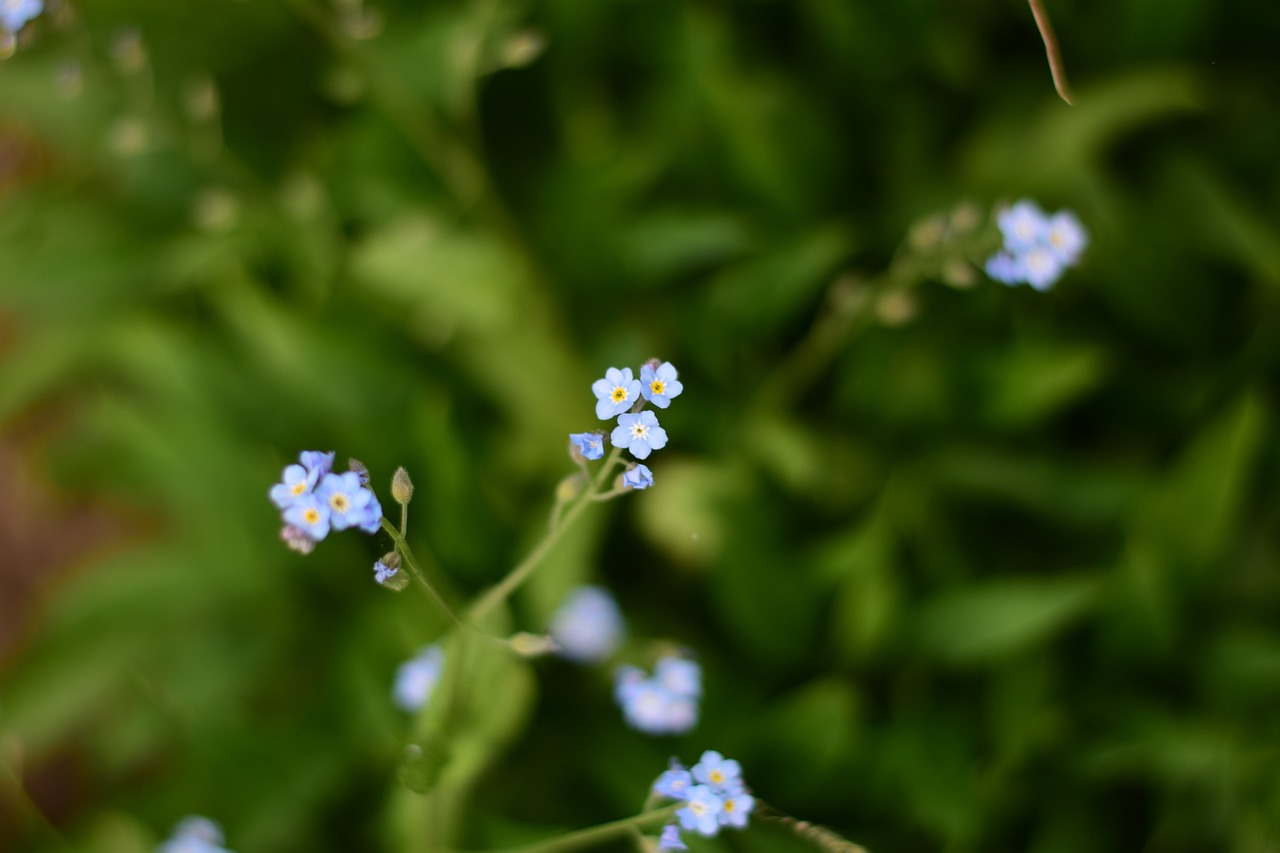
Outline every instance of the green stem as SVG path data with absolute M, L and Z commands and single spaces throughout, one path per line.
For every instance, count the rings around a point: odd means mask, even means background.
M 402 558 L 402 562 L 408 569 L 418 583 L 425 591 L 429 597 L 448 617 L 455 626 L 462 626 L 462 622 L 443 595 L 429 582 L 416 560 L 411 549 L 401 532 L 384 517 L 381 521 L 382 528 L 391 536 Z
M 626 834 L 634 830 L 658 825 L 669 820 L 681 805 L 673 804 L 664 808 L 559 836 L 551 839 L 522 846 L 492 851 L 492 853 L 548 853 L 577 850 Z
M 571 528 L 606 482 L 609 475 L 621 456 L 621 448 L 614 448 L 592 484 L 530 553 L 496 585 L 488 590 L 469 610 L 467 616 L 470 621 L 479 621 L 504 601 L 529 578 L 567 530 Z

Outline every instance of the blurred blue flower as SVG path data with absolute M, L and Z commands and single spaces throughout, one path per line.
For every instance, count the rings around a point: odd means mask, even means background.
M 997 221 L 998 227 L 1002 235 L 1005 249 L 1014 254 L 1019 254 L 1044 242 L 1047 237 L 1048 219 L 1040 208 L 1031 200 L 1023 199 L 998 214 Z
M 1047 246 L 1066 265 L 1074 264 L 1087 244 L 1088 240 L 1087 233 L 1075 215 L 1069 209 L 1059 212 L 1048 220 L 1046 240 Z
M 610 436 L 613 446 L 627 448 L 638 459 L 646 459 L 652 451 L 664 447 L 667 442 L 667 435 L 664 429 L 660 426 L 654 413 L 648 410 L 637 413 L 620 414 L 617 425 Z
M 25 24 L 39 15 L 43 11 L 44 5 L 42 0 L 0 0 L 0 26 L 12 33 L 17 33 Z
M 663 829 L 659 838 L 658 845 L 658 850 L 688 850 L 687 846 L 682 840 L 680 835 L 678 826 L 675 824 L 668 824 Z
M 659 776 L 652 786 L 654 792 L 671 799 L 683 800 L 689 788 L 693 786 L 693 775 L 675 760 L 671 759 L 669 769 Z
M 695 831 L 707 837 L 715 836 L 719 832 L 720 824 L 719 817 L 723 808 L 722 800 L 714 794 L 710 788 L 704 785 L 698 785 L 690 788 L 683 808 L 676 810 L 676 816 L 684 829 Z
M 1012 255 L 1001 250 L 986 261 L 985 270 L 992 279 L 1003 283 L 1013 285 L 1021 280 L 1021 271 L 1018 263 Z
M 393 694 L 394 700 L 399 707 L 408 712 L 416 712 L 427 704 L 443 670 L 443 651 L 439 645 L 434 644 L 422 648 L 417 655 L 399 666 L 396 673 Z
M 593 383 L 592 390 L 597 397 L 596 416 L 602 420 L 607 420 L 630 409 L 640 394 L 641 388 L 640 382 L 634 379 L 630 368 L 617 369 L 609 368 L 606 372 L 605 377 Z
M 1027 283 L 1039 290 L 1046 290 L 1056 282 L 1067 268 L 1075 264 L 1088 241 L 1087 234 L 1073 213 L 1063 210 L 1049 217 L 1032 201 L 1023 199 L 997 215 L 997 223 L 1003 237 L 1003 248 L 986 261 L 985 270 L 992 279 L 1008 284 Z
M 332 451 L 328 452 L 312 451 L 303 451 L 300 455 L 300 461 L 304 468 L 317 479 L 331 472 L 336 453 Z
M 619 667 L 615 674 L 615 699 L 621 707 L 625 721 L 639 731 L 654 735 L 680 734 L 690 730 L 697 724 L 700 690 L 700 669 L 697 678 L 689 679 L 690 670 L 683 667 L 672 667 L 670 662 L 684 660 L 668 657 L 658 661 L 657 670 L 669 676 L 665 681 L 660 673 L 650 677 L 634 666 Z M 697 663 L 686 661 L 696 667 Z
M 702 674 L 701 666 L 695 660 L 676 656 L 664 656 L 655 663 L 655 676 L 665 689 L 676 695 L 696 699 L 701 696 L 702 688 L 701 684 Z
M 652 472 L 644 464 L 637 464 L 627 470 L 623 475 L 623 487 L 641 490 L 645 489 L 653 485 L 653 479 Z
M 708 750 L 703 753 L 698 763 L 691 768 L 692 775 L 699 782 L 710 787 L 714 792 L 721 793 L 740 789 L 742 785 L 740 764 L 736 760 L 726 759 L 718 751 Z
M 595 460 L 601 458 L 604 452 L 603 443 L 603 435 L 595 432 L 586 433 L 570 434 L 570 441 L 580 454 L 587 460 Z
M 303 496 L 310 494 L 316 482 L 317 475 L 308 472 L 304 466 L 297 464 L 291 464 L 284 469 L 281 482 L 273 486 L 269 493 L 270 498 L 280 510 L 290 506 Z
M 1022 280 L 1030 284 L 1033 288 L 1043 291 L 1052 286 L 1060 277 L 1066 265 L 1050 248 L 1042 246 L 1038 246 L 1029 250 L 1020 257 L 1019 268 Z
M 350 471 L 342 474 L 325 474 L 314 495 L 328 507 L 333 530 L 342 530 L 352 526 L 357 526 L 369 533 L 377 532 L 382 516 L 381 507 L 373 492 L 361 485 L 358 474 Z
M 616 651 L 624 631 L 624 622 L 616 601 L 608 591 L 598 586 L 581 586 L 572 591 L 552 618 L 549 633 L 558 646 L 560 656 L 579 663 L 592 663 L 604 661 Z
M 170 837 L 157 848 L 157 853 L 232 853 L 221 847 L 224 839 L 221 827 L 213 821 L 199 816 L 188 816 L 176 825 Z
M 659 408 L 667 408 L 670 403 L 670 399 L 680 394 L 684 388 L 677 378 L 677 371 L 670 362 L 664 362 L 655 367 L 652 363 L 646 363 L 641 368 L 641 395 Z
M 300 530 L 314 542 L 322 541 L 329 532 L 331 523 L 329 507 L 313 493 L 303 495 L 284 510 L 283 517 L 287 523 Z
M 722 810 L 720 814 L 720 821 L 722 825 L 740 829 L 747 825 L 749 815 L 754 808 L 755 800 L 751 795 L 740 788 L 721 794 L 722 804 Z

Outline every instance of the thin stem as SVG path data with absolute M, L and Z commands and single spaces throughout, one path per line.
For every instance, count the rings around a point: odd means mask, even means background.
M 621 836 L 634 830 L 657 825 L 671 818 L 680 805 L 675 804 L 627 818 L 570 833 L 532 844 L 498 850 L 491 853 L 557 853 L 587 848 L 597 843 Z
M 443 596 L 428 580 L 414 557 L 413 553 L 402 533 L 384 517 L 381 521 L 382 528 L 391 536 L 402 558 L 402 562 L 408 569 L 415 579 L 428 595 L 445 613 L 455 625 L 462 626 L 462 622 L 448 602 Z
M 799 837 L 817 847 L 825 853 L 869 853 L 866 849 L 825 827 L 802 820 L 798 820 L 757 798 L 756 802 L 755 815 L 761 820 L 777 824 L 789 829 Z
M 1031 10 L 1044 45 L 1055 88 L 1060 97 L 1068 104 L 1073 104 L 1067 83 L 1065 69 L 1054 30 L 1046 10 L 1042 6 L 1041 0 L 1028 0 Z
M 496 585 L 488 590 L 469 610 L 467 615 L 470 620 L 479 621 L 505 600 L 528 579 L 567 530 L 571 528 L 576 520 L 593 501 L 593 497 L 607 481 L 607 477 L 620 458 L 622 448 L 614 448 L 592 484 L 569 509 L 562 518 L 520 563 L 516 566 Z

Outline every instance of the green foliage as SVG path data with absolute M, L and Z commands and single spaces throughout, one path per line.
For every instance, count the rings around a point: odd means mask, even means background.
M 761 800 L 875 850 L 1272 851 L 1280 844 L 1280 458 L 1274 439 L 1280 377 L 1280 137 L 1274 8 L 1212 1 L 1050 4 L 1078 105 L 1057 101 L 1028 9 L 1022 3 L 859 3 L 852 0 L 332 3 L 308 0 L 166 4 L 118 1 L 63 5 L 33 23 L 0 69 L 0 443 L 16 462 L 0 492 L 0 806 L 0 849 L 150 850 L 182 815 L 198 811 L 223 822 L 232 850 L 436 850 L 517 844 L 635 813 L 672 753 L 688 762 L 709 747 L 739 759 Z M 616 591 L 632 632 L 624 655 L 649 662 L 653 639 L 690 647 L 707 667 L 703 719 L 691 735 L 657 742 L 624 728 L 605 673 L 449 637 L 468 674 L 414 720 L 389 702 L 394 667 L 449 626 L 420 594 L 379 589 L 370 572 L 388 537 L 335 536 L 302 559 L 280 544 L 266 489 L 303 447 L 361 458 L 388 508 L 390 475 L 403 463 L 415 485 L 408 539 L 442 568 L 444 589 L 459 603 L 499 580 L 545 533 L 569 433 L 597 427 L 588 383 L 605 370 L 657 355 L 676 363 L 687 391 L 661 418 L 672 442 L 651 458 L 655 488 L 591 509 L 493 625 L 538 633 L 573 584 L 599 581 Z M 986 212 L 1020 196 L 1075 210 L 1093 238 L 1082 263 L 1048 294 L 989 282 L 976 266 L 995 243 Z M 695 844 L 702 850 L 818 850 L 824 836 L 763 818 L 748 833 Z

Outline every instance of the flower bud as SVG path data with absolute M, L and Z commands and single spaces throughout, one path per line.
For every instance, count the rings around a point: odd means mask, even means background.
M 510 646 L 515 653 L 527 658 L 536 657 L 556 651 L 559 647 L 549 636 L 533 634 L 528 632 L 518 632 L 511 637 L 509 641 Z
M 556 489 L 556 500 L 560 503 L 567 503 L 577 497 L 581 490 L 586 478 L 581 472 L 577 472 L 568 476 L 561 480 Z
M 348 461 L 348 469 L 352 472 L 356 473 L 359 477 L 360 485 L 367 487 L 370 482 L 370 476 L 367 467 L 358 460 L 351 457 Z
M 405 468 L 401 466 L 395 470 L 391 483 L 391 493 L 394 500 L 398 503 L 404 505 L 409 503 L 414 493 L 414 486 Z

